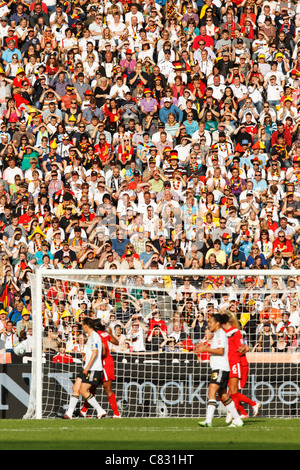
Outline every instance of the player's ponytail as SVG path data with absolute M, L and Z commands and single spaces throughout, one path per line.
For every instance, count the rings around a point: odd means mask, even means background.
M 94 321 L 93 319 L 94 325 L 95 332 L 96 331 L 103 331 L 105 330 L 105 326 L 100 319 L 95 319 Z
M 219 324 L 222 325 L 226 324 L 229 320 L 229 316 L 225 313 L 221 314 L 215 313 L 210 316 L 215 320 L 215 322 L 221 323 Z
M 94 322 L 94 320 L 92 318 L 88 317 L 84 317 L 82 321 L 82 323 L 92 329 L 95 329 Z
M 226 309 L 221 312 L 221 315 L 227 315 L 228 319 L 225 323 L 229 322 L 231 326 L 233 326 L 238 329 L 240 329 L 240 325 L 235 314 L 229 310 Z

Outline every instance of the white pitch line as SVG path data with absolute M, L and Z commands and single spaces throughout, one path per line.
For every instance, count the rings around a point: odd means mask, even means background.
M 12 428 L 8 429 L 4 428 L 0 428 L 4 432 L 32 432 L 45 431 L 47 432 L 52 431 L 47 427 L 45 428 L 24 428 L 22 429 L 18 428 L 16 429 Z M 189 428 L 185 428 L 179 427 L 177 428 L 163 428 L 164 431 L 168 432 L 175 431 L 173 432 L 184 431 L 189 431 L 189 432 L 194 430 L 198 431 L 199 428 L 195 427 Z M 87 427 L 83 427 L 73 428 L 74 431 L 79 430 L 103 430 L 107 432 L 108 428 L 99 426 Z M 109 431 L 132 431 L 132 427 L 109 427 Z M 158 432 L 162 428 L 150 428 L 146 427 L 144 428 L 138 428 L 138 431 L 149 432 Z M 65 430 L 70 431 L 72 427 L 59 427 L 52 430 L 57 431 Z
M 49 432 L 49 427 L 44 427 L 42 428 L 18 428 L 16 429 L 12 428 L 8 429 L 4 428 L 0 428 L 2 432 L 8 433 L 13 432 L 13 433 L 18 432 L 35 433 L 39 431 L 42 432 Z M 195 426 L 191 427 L 181 427 L 163 428 L 164 432 L 174 432 L 176 433 L 184 431 L 185 432 L 203 432 L 199 426 Z M 253 425 L 244 427 L 249 431 L 257 432 L 258 428 L 261 430 L 271 431 L 273 429 L 269 426 L 265 426 L 259 425 L 257 426 Z M 80 427 L 73 429 L 74 431 L 78 430 L 95 431 L 100 431 L 102 430 L 106 432 L 108 428 L 99 426 L 87 427 Z M 137 429 L 140 432 L 158 432 L 162 429 L 158 427 L 145 427 Z M 109 431 L 127 431 L 132 432 L 132 427 L 109 427 Z M 209 432 L 214 431 L 226 430 L 226 426 L 217 426 L 217 425 L 209 429 Z M 70 431 L 72 428 L 63 426 L 64 427 L 55 428 L 55 431 Z M 294 430 L 294 428 L 285 428 L 287 429 Z M 241 429 L 238 430 L 242 433 Z M 232 431 L 231 427 L 229 431 Z

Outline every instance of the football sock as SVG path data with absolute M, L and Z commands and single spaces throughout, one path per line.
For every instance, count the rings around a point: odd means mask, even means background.
M 209 400 L 206 412 L 206 419 L 205 421 L 210 424 L 212 423 L 212 420 L 215 412 L 216 406 L 216 401 L 214 400 Z
M 113 410 L 114 415 L 119 416 L 119 412 L 115 395 L 113 392 L 108 398 L 108 400 L 112 410 Z
M 81 409 L 81 412 L 86 413 L 89 407 L 89 404 L 87 399 L 85 399 L 84 403 Z M 95 390 L 92 388 L 90 391 L 91 395 L 95 396 Z
M 224 404 L 229 412 L 231 413 L 233 420 L 234 420 L 239 423 L 242 423 L 242 421 L 239 415 L 235 405 L 231 398 L 227 399 L 229 400 L 224 401 Z
M 242 406 L 240 402 L 239 405 L 238 411 L 240 415 L 247 416 L 247 413 L 243 406 Z
M 239 393 L 235 393 L 230 395 L 233 402 L 234 402 L 236 409 L 237 410 L 239 410 L 239 404 L 240 400 L 239 397 Z
M 256 405 L 256 402 L 252 400 L 248 397 L 245 395 L 241 393 L 238 393 L 239 397 L 239 401 L 245 403 L 246 403 L 253 407 L 254 406 Z
M 87 398 L 87 401 L 89 405 L 90 405 L 97 411 L 97 415 L 103 414 L 105 412 L 102 407 L 101 407 L 97 401 L 94 396 L 91 396 Z
M 75 395 L 72 395 L 67 412 L 68 415 L 71 417 L 77 404 L 79 399 L 79 396 Z
M 81 409 L 82 412 L 85 413 L 86 413 L 89 406 L 88 402 L 86 401 L 88 400 L 85 400 L 83 405 Z

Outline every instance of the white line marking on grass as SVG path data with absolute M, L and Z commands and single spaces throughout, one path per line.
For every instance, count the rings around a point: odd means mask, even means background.
M 199 428 L 195 427 L 189 428 L 183 428 L 179 427 L 173 428 L 162 428 L 144 427 L 142 428 L 138 428 L 136 431 L 143 433 L 157 433 L 163 430 L 165 432 L 171 433 L 186 432 L 192 433 L 193 432 L 199 432 Z M 101 426 L 86 426 L 78 428 L 70 426 L 71 427 L 59 427 L 52 430 L 56 432 L 65 431 L 94 431 L 103 431 L 107 432 L 107 428 Z M 11 428 L 9 429 L 1 428 L 1 431 L 7 433 L 5 434 L 18 432 L 27 433 L 47 432 L 47 433 L 51 434 L 51 429 L 47 428 L 38 428 Z M 127 432 L 131 433 L 135 431 L 130 427 L 109 427 L 109 431 L 116 432 Z
M 187 427 L 174 427 L 170 428 L 152 427 L 145 427 L 137 428 L 137 431 L 143 433 L 157 433 L 163 430 L 165 432 L 172 433 L 185 432 L 201 434 L 203 432 L 217 432 L 224 431 L 228 426 L 217 426 L 217 425 L 207 430 L 200 430 L 199 426 Z M 63 426 L 61 427 L 56 427 L 53 431 L 57 432 L 64 431 L 99 431 L 103 431 L 107 432 L 108 428 L 104 427 L 103 428 L 99 422 L 100 426 L 84 426 L 76 427 L 72 428 L 72 426 L 68 427 Z M 46 432 L 51 434 L 51 429 L 47 427 L 25 428 L 0 428 L 2 432 L 9 433 L 14 433 L 18 432 L 27 433 Z M 271 427 L 259 425 L 260 426 L 246 426 L 242 429 L 238 429 L 241 434 L 243 433 L 243 429 L 248 432 L 257 432 L 258 429 L 270 432 L 272 429 Z M 113 431 L 118 432 L 118 431 L 131 433 L 135 431 L 130 427 L 109 427 L 109 431 Z M 286 431 L 290 430 L 292 431 L 295 429 L 291 427 L 292 428 L 285 428 Z M 231 428 L 227 431 L 232 432 Z

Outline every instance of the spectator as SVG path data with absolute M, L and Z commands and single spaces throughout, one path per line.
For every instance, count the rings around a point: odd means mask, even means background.
M 188 3 L 178 16 L 169 18 L 167 9 L 157 4 L 155 11 L 143 1 L 126 9 L 121 6 L 99 12 L 82 1 L 80 13 L 70 5 L 48 0 L 47 4 L 35 1 L 29 8 L 18 2 L 11 10 L 3 5 L 0 75 L 0 151 L 1 157 L 0 206 L 1 242 L 0 265 L 3 275 L 12 275 L 9 284 L 11 300 L 14 291 L 21 294 L 21 302 L 10 302 L 7 312 L 15 327 L 22 318 L 23 308 L 30 312 L 30 285 L 28 277 L 31 270 L 61 268 L 154 270 L 153 274 L 144 279 L 146 288 L 167 288 L 174 303 L 172 314 L 179 309 L 196 337 L 203 333 L 206 317 L 197 318 L 198 310 L 206 314 L 217 306 L 209 296 L 199 300 L 196 292 L 202 286 L 220 288 L 215 279 L 186 279 L 171 288 L 168 279 L 159 276 L 159 269 L 209 269 L 213 270 L 242 268 L 299 270 L 300 163 L 299 138 L 299 55 L 297 51 L 298 30 L 296 16 L 287 17 L 281 9 L 275 15 L 266 0 L 251 8 L 238 1 L 232 6 L 209 1 L 204 5 Z M 134 313 L 146 312 L 151 303 L 119 300 L 112 306 L 124 327 Z M 139 318 L 137 349 L 145 350 L 150 331 Z M 285 310 L 297 319 L 297 307 L 288 296 L 280 296 Z M 256 326 L 258 299 L 253 306 L 246 302 L 245 309 Z M 65 297 L 59 283 L 50 288 L 46 296 Z M 130 327 L 124 349 L 135 349 Z M 150 342 L 160 349 L 158 329 Z M 270 350 L 263 337 L 258 339 L 257 347 Z M 239 308 L 232 298 L 228 305 L 233 311 Z M 243 286 L 245 279 L 235 279 L 236 288 Z M 245 325 L 254 335 L 250 319 Z M 163 346 L 171 349 L 171 341 Z M 181 31 L 186 37 L 181 43 Z M 124 280 L 135 282 L 131 276 Z M 187 344 L 178 347 L 182 352 Z M 88 307 L 79 313 L 79 319 Z

